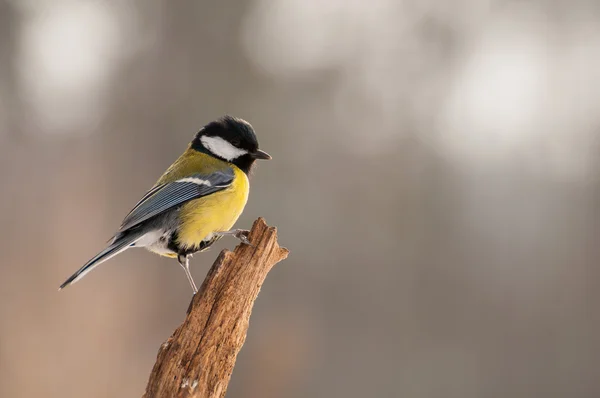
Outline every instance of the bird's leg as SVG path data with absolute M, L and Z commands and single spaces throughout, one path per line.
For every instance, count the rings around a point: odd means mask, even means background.
M 248 238 L 249 232 L 251 231 L 247 230 L 239 229 L 235 229 L 233 230 L 216 232 L 216 234 L 223 236 L 228 235 L 233 236 L 237 238 L 243 243 L 252 247 L 254 247 L 250 242 Z
M 178 257 L 178 261 L 179 263 L 182 267 L 184 271 L 193 290 L 194 294 L 198 293 L 198 290 L 191 274 L 189 266 L 189 260 L 191 256 L 189 255 L 179 255 Z

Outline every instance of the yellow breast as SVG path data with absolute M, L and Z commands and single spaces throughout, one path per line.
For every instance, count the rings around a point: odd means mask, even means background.
M 227 189 L 218 192 L 189 202 L 182 206 L 180 213 L 181 226 L 179 230 L 177 242 L 180 247 L 189 248 L 196 247 L 204 240 L 208 238 L 215 232 L 230 230 L 233 226 L 241 214 L 247 202 L 249 191 L 249 182 L 245 173 L 236 167 L 232 165 L 235 175 L 233 182 Z

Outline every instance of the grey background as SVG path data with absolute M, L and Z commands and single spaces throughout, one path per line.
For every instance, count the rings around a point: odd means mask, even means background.
M 279 228 L 281 242 L 292 254 L 271 272 L 256 303 L 247 340 L 234 371 L 228 397 L 596 397 L 600 395 L 599 235 L 600 7 L 596 1 L 405 0 L 345 1 L 268 0 L 203 2 L 135 1 L 12 1 L 0 1 L 0 372 L 0 397 L 141 397 L 159 346 L 182 320 L 192 293 L 177 263 L 139 250 L 127 251 L 64 292 L 55 289 L 72 272 L 101 249 L 130 208 L 186 146 L 200 126 L 226 113 L 248 119 L 274 161 L 260 164 L 252 180 L 251 198 L 237 226 L 247 228 L 258 215 Z M 235 240 L 225 239 L 214 249 L 193 259 L 193 273 L 199 283 L 221 248 L 234 248 Z

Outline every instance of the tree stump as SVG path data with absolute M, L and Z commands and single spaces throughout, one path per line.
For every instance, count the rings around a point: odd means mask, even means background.
M 253 246 L 239 244 L 233 252 L 223 250 L 210 269 L 198 293 L 192 298 L 185 321 L 160 348 L 144 394 L 143 398 L 172 397 L 194 397 L 211 398 L 224 397 L 235 364 L 236 358 L 245 341 L 253 304 L 268 273 L 274 265 L 288 256 L 288 250 L 278 245 L 276 228 L 267 226 L 263 218 L 258 218 L 253 225 L 248 238 Z

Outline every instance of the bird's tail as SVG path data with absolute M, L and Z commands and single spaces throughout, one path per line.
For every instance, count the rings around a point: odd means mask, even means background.
M 59 288 L 60 290 L 78 281 L 91 271 L 98 265 L 110 259 L 128 248 L 138 240 L 140 239 L 143 234 L 139 233 L 129 233 L 127 234 L 120 234 L 115 237 L 110 245 L 91 259 L 65 281 Z

